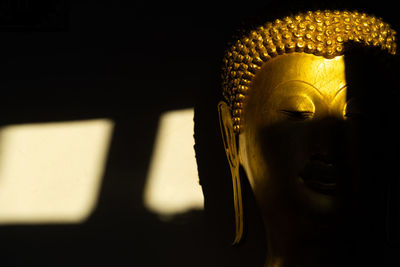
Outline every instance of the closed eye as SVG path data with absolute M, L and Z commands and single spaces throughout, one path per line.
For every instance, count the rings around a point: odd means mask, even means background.
M 293 120 L 304 120 L 309 119 L 313 117 L 314 113 L 310 111 L 305 111 L 287 110 L 281 110 L 281 112 L 289 118 Z

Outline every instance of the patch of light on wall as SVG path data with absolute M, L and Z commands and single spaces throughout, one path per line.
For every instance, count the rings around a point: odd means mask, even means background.
M 194 148 L 194 125 L 193 121 L 194 109 L 187 109 L 185 110 L 172 111 L 162 114 L 160 120 L 155 142 L 155 148 L 152 157 L 144 193 L 144 202 L 146 207 L 150 210 L 162 216 L 169 216 L 187 211 L 191 209 L 203 209 L 203 197 L 201 187 L 198 182 L 198 176 Z
M 0 224 L 60 223 L 79 223 L 87 218 L 95 206 L 104 169 L 113 127 L 113 122 L 107 119 L 97 119 L 84 121 L 51 123 L 44 123 L 6 126 L 0 129 Z

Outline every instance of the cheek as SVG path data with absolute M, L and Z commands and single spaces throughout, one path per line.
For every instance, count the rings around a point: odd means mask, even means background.
M 270 198 L 275 199 L 280 196 L 287 195 L 293 188 L 298 175 L 308 157 L 308 142 L 309 144 L 308 132 L 305 126 L 298 125 L 294 126 L 283 123 L 279 123 L 261 128 L 248 138 L 247 142 L 250 172 L 247 172 L 250 183 L 255 194 L 259 201 L 263 198 Z
M 283 180 L 284 178 L 290 179 L 295 175 L 297 175 L 307 159 L 309 154 L 309 134 L 306 125 L 301 123 L 298 124 L 294 123 L 294 124 L 282 122 L 261 129 L 259 133 L 259 141 L 261 150 L 264 158 L 269 163 L 269 167 L 275 176 L 281 176 Z

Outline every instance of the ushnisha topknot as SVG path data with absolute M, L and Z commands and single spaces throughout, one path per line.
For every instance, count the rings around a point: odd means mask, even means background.
M 222 87 L 225 100 L 231 108 L 234 130 L 237 135 L 241 130 L 241 117 L 244 105 L 252 80 L 257 72 L 265 62 L 272 58 L 285 53 L 302 52 L 322 56 L 329 59 L 344 54 L 345 44 L 349 42 L 354 42 L 367 46 L 378 47 L 393 55 L 397 53 L 396 33 L 391 27 L 381 19 L 364 13 L 345 11 L 327 11 L 310 11 L 270 22 L 260 26 L 239 39 L 227 50 L 223 60 Z

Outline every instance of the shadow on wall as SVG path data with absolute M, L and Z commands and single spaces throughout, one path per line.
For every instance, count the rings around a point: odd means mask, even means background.
M 21 130 L 22 126 L 7 127 L 3 134 L 2 148 L 6 147 L 3 159 L 1 187 L 2 198 L 15 201 L 1 204 L 2 219 L 6 220 L 0 228 L 3 243 L 2 248 L 5 253 L 2 262 L 2 266 L 34 266 L 53 265 L 62 266 L 96 264 L 126 264 L 156 266 L 162 265 L 171 266 L 184 266 L 189 259 L 185 258 L 198 250 L 202 243 L 201 235 L 202 229 L 201 212 L 189 212 L 173 217 L 167 222 L 161 221 L 157 215 L 147 211 L 142 202 L 143 189 L 148 163 L 138 159 L 143 155 L 133 156 L 129 151 L 136 149 L 143 151 L 132 137 L 136 134 L 126 134 L 127 140 L 120 137 L 121 142 L 119 147 L 115 142 L 122 124 L 120 120 L 116 120 L 116 127 L 103 180 L 99 201 L 94 213 L 86 220 L 79 222 L 82 214 L 82 204 L 87 203 L 90 207 L 90 200 L 80 199 L 90 196 L 86 190 L 96 190 L 95 178 L 90 173 L 91 164 L 87 164 L 83 174 L 73 170 L 75 164 L 80 164 L 79 159 L 85 160 L 85 149 L 90 150 L 90 145 L 81 150 L 79 149 L 86 144 L 70 144 L 64 148 L 64 153 L 70 152 L 71 146 L 81 145 L 75 148 L 80 154 L 71 159 L 63 155 L 64 164 L 68 164 L 70 168 L 60 173 L 56 172 L 58 160 L 53 157 L 63 145 L 55 147 L 47 146 L 57 144 L 48 137 L 46 143 L 31 149 L 44 149 L 48 157 L 41 160 L 36 158 L 29 160 L 29 154 L 34 154 L 25 144 L 33 144 L 24 138 L 26 134 L 18 140 Z M 81 122 L 80 128 L 74 128 L 82 133 L 72 133 L 69 125 L 62 127 L 63 142 L 68 142 L 72 135 L 84 133 L 85 125 Z M 29 221 L 36 213 L 38 222 L 33 221 L 31 226 L 17 215 L 25 214 Z M 51 203 L 38 203 L 31 200 L 45 201 L 47 196 L 35 197 L 36 190 L 46 194 Z M 51 129 L 46 131 L 54 137 L 57 133 Z M 46 129 L 39 129 L 42 133 L 36 133 L 43 137 Z M 75 182 L 63 179 L 66 174 Z M 17 162 L 26 162 L 20 166 L 12 166 Z M 18 158 L 13 161 L 13 153 L 24 159 Z M 124 159 L 115 160 L 119 153 Z M 15 197 L 6 194 L 13 190 Z M 14 142 L 8 136 L 14 136 Z M 31 162 L 35 162 L 37 166 L 32 166 Z M 86 181 L 92 185 L 83 185 Z M 139 164 L 146 164 L 141 169 Z M 180 252 L 186 252 L 181 257 Z M 47 175 L 49 171 L 55 173 Z M 95 180 L 88 181 L 89 177 Z
M 3 93 L 1 109 L 0 127 L 8 128 L 25 124 L 57 123 L 105 118 L 113 122 L 113 130 L 96 208 L 93 213 L 85 222 L 77 224 L 68 223 L 19 225 L 9 224 L 0 226 L 2 256 L 0 260 L 0 266 L 126 266 L 204 266 L 197 256 L 203 253 L 203 212 L 194 210 L 175 216 L 168 221 L 162 221 L 157 215 L 147 210 L 143 202 L 144 188 L 155 141 L 159 118 L 166 111 L 193 107 L 195 94 L 199 88 L 204 86 L 201 76 L 209 76 L 209 72 L 214 72 L 217 59 L 197 56 L 184 57 L 178 47 L 166 46 L 174 55 L 160 60 L 158 55 L 147 53 L 154 48 L 138 41 L 135 36 L 125 34 L 132 25 L 139 25 L 132 15 L 137 10 L 85 5 L 71 7 L 69 28 L 64 31 L 24 32 L 2 32 L 2 48 L 7 52 L 0 66 L 2 78 L 0 84 Z M 170 75 L 173 69 L 177 70 L 188 64 L 194 67 L 181 70 L 181 78 Z M 153 77 L 154 65 L 163 70 Z M 105 21 L 105 15 L 115 18 L 113 22 Z M 139 33 L 146 35 L 144 29 L 139 29 Z M 205 70 L 205 75 L 197 75 Z

